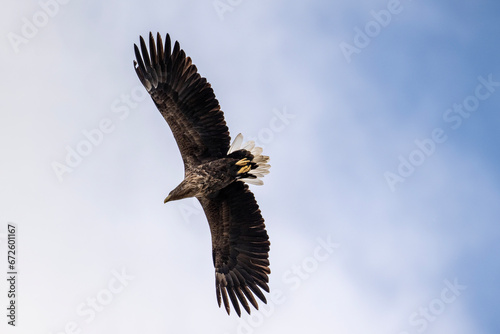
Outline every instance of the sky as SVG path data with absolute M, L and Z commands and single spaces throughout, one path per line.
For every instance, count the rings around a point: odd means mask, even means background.
M 53 334 L 94 333 L 302 333 L 306 332 L 396 334 L 436 333 L 477 334 L 499 333 L 500 229 L 499 115 L 500 93 L 499 3 L 494 1 L 432 1 L 428 0 L 336 1 L 115 1 L 42 0 L 4 3 L 0 16 L 1 71 L 0 128 L 0 290 L 0 332 Z M 170 129 L 141 85 L 133 68 L 133 44 L 151 32 L 170 33 L 213 86 L 233 138 L 239 133 L 257 142 L 271 158 L 271 173 L 264 178 L 264 186 L 251 186 L 264 216 L 271 243 L 268 304 L 240 318 L 217 307 L 208 223 L 198 202 L 194 198 L 163 204 L 163 199 L 183 178 L 183 163 Z

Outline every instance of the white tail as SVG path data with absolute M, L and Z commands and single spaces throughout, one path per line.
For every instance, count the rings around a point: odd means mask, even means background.
M 229 154 L 238 150 L 243 149 L 249 151 L 254 156 L 251 162 L 255 163 L 258 167 L 254 167 L 247 173 L 255 178 L 248 177 L 239 179 L 247 183 L 257 185 L 263 185 L 262 178 L 271 171 L 269 171 L 270 166 L 268 163 L 270 159 L 268 156 L 262 155 L 263 149 L 260 147 L 255 147 L 255 141 L 248 141 L 242 146 L 243 141 L 243 137 L 241 133 L 236 136 L 233 142 L 228 151 L 228 155 Z

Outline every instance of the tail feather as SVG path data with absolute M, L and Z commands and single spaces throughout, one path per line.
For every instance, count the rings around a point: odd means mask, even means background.
M 253 149 L 254 151 L 255 143 L 254 141 L 249 141 L 245 143 L 241 149 L 244 149 L 248 151 L 252 152 Z
M 263 181 L 259 178 L 254 179 L 248 178 L 242 178 L 244 179 L 239 179 L 249 184 L 258 185 L 263 185 Z
M 268 156 L 262 155 L 263 149 L 260 147 L 256 147 L 254 141 L 249 141 L 243 144 L 243 136 L 239 133 L 228 150 L 228 155 L 231 156 L 241 158 L 235 165 L 238 166 L 237 178 L 247 183 L 257 185 L 263 185 L 262 178 L 269 173 L 270 166 L 268 163 L 270 159 Z
M 243 141 L 243 137 L 241 133 L 237 135 L 233 142 L 228 151 L 228 155 L 233 152 L 239 150 Z

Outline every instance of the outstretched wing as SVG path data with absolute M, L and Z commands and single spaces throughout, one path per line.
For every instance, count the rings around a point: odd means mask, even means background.
M 270 273 L 268 256 L 270 245 L 264 222 L 254 196 L 246 184 L 240 181 L 235 181 L 219 192 L 215 198 L 198 198 L 201 203 L 207 217 L 211 229 L 213 259 L 215 268 L 216 290 L 218 304 L 221 305 L 221 297 L 228 314 L 231 312 L 228 297 L 239 317 L 241 315 L 239 302 L 249 314 L 250 312 L 248 301 L 258 310 L 258 305 L 253 295 L 255 295 L 266 304 L 266 299 L 261 289 L 269 293 L 268 277 Z
M 205 78 L 201 77 L 195 66 L 176 41 L 172 51 L 170 37 L 167 33 L 165 48 L 158 32 L 156 45 L 152 33 L 149 37 L 149 54 L 144 39 L 140 36 L 140 44 L 142 55 L 138 47 L 134 44 L 135 53 L 137 60 L 133 63 L 140 80 L 150 94 L 157 107 L 169 125 L 176 140 L 184 162 L 186 170 L 193 166 L 225 156 L 228 150 L 230 139 L 228 130 L 221 110 L 212 88 Z

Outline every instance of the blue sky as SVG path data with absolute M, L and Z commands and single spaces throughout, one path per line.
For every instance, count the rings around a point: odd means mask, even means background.
M 268 2 L 228 1 L 58 2 L 54 1 L 10 3 L 0 15 L 2 80 L 0 148 L 0 251 L 5 254 L 8 222 L 18 225 L 18 331 L 25 333 L 181 332 L 240 333 L 311 332 L 408 334 L 421 333 L 498 333 L 500 326 L 497 315 L 500 277 L 499 254 L 500 183 L 498 145 L 500 89 L 499 4 L 493 1 L 337 1 L 280 1 Z M 239 133 L 256 140 L 271 157 L 272 168 L 263 187 L 253 187 L 271 237 L 271 267 L 269 304 L 250 316 L 228 316 L 216 304 L 208 225 L 196 200 L 186 200 L 163 204 L 164 197 L 183 179 L 182 161 L 169 128 L 141 86 L 133 69 L 133 44 L 150 32 L 171 33 L 212 85 L 226 117 L 232 137 Z M 0 304 L 7 305 L 7 282 L 0 279 Z M 2 315 L 1 332 L 14 333 Z M 346 45 L 357 52 L 346 55 Z

